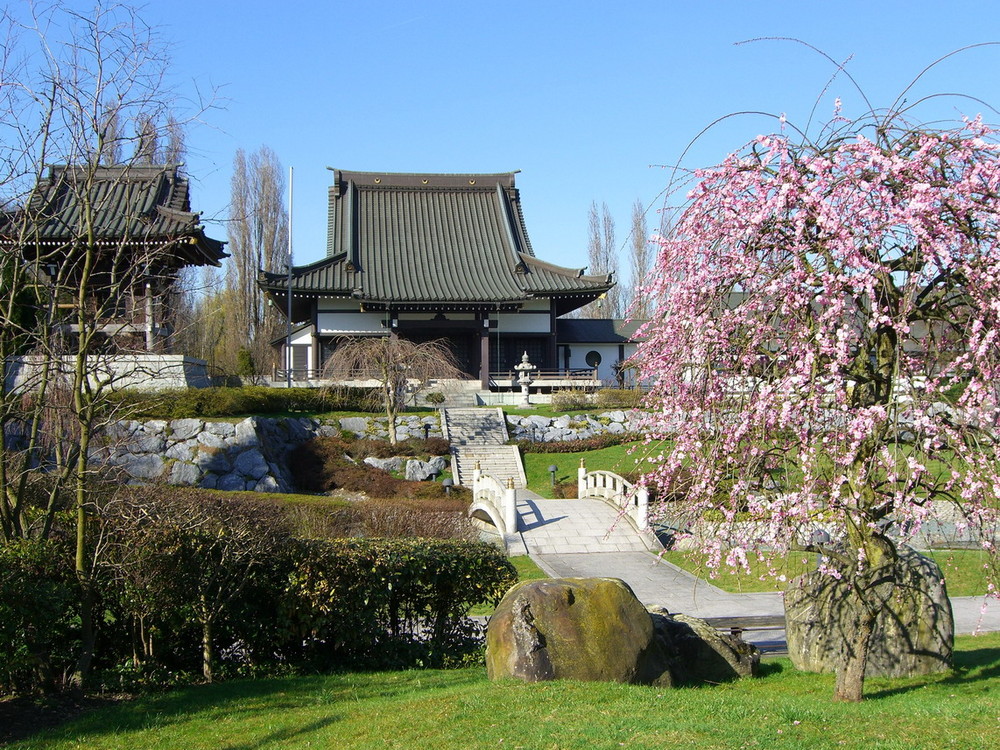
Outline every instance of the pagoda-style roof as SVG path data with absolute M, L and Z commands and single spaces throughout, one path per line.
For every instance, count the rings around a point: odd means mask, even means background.
M 98 167 L 52 165 L 47 176 L 40 178 L 28 202 L 28 208 L 6 214 L 0 220 L 0 233 L 6 241 L 16 240 L 15 231 L 37 244 L 63 245 L 80 241 L 86 235 L 85 220 L 92 218 L 94 235 L 99 243 L 172 245 L 172 253 L 185 265 L 217 265 L 224 256 L 223 243 L 206 236 L 200 221 L 200 214 L 191 211 L 188 179 L 179 172 L 178 165 L 121 165 Z
M 487 174 L 397 174 L 335 170 L 334 183 L 330 189 L 327 258 L 292 270 L 293 296 L 343 296 L 361 300 L 368 307 L 438 305 L 516 305 L 533 298 L 555 298 L 559 315 L 591 302 L 615 284 L 610 275 L 589 276 L 581 270 L 556 266 L 536 258 L 528 237 L 513 173 Z M 284 274 L 261 273 L 261 285 L 278 299 L 283 297 L 289 281 Z
M 639 340 L 637 333 L 648 320 L 569 318 L 556 320 L 557 337 L 560 343 L 605 343 L 616 344 L 633 343 Z

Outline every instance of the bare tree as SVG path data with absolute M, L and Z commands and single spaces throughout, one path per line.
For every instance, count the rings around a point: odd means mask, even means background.
M 606 203 L 602 203 L 600 210 L 594 201 L 588 213 L 588 246 L 589 272 L 593 274 L 618 274 L 618 259 L 615 244 L 615 222 Z M 616 285 L 600 298 L 580 310 L 580 317 L 589 318 L 614 318 L 622 316 L 622 293 L 620 286 Z
M 266 370 L 271 354 L 269 341 L 279 319 L 277 311 L 269 309 L 256 279 L 260 270 L 279 271 L 287 261 L 287 237 L 288 215 L 284 198 L 286 184 L 282 167 L 275 151 L 263 145 L 258 150 L 248 155 L 240 148 L 235 155 L 231 191 L 231 212 L 229 230 L 229 247 L 232 257 L 228 266 L 226 285 L 230 294 L 231 314 L 227 335 L 232 353 L 242 349 L 249 352 L 253 365 L 253 372 L 239 374 L 255 377 Z
M 643 284 L 649 273 L 650 267 L 649 236 L 644 206 L 641 200 L 637 199 L 633 205 L 631 227 L 631 241 L 630 246 L 631 276 L 628 291 L 628 299 L 623 306 L 627 314 L 634 319 L 648 319 L 650 312 L 650 300 L 642 291 Z
M 180 164 L 184 163 L 186 156 L 185 131 L 184 124 L 175 117 L 174 113 L 170 112 L 167 117 L 164 134 L 166 138 L 162 151 L 158 153 L 160 163 L 167 164 Z
M 138 124 L 135 158 L 137 163 L 147 165 L 154 164 L 159 150 L 158 144 L 159 136 L 158 130 L 151 116 L 145 114 L 140 116 Z
M 375 381 L 377 385 L 372 390 L 372 403 L 383 408 L 388 418 L 389 440 L 394 445 L 397 441 L 395 430 L 396 417 L 404 409 L 408 395 L 424 387 L 429 380 L 437 378 L 467 378 L 444 339 L 422 342 L 414 342 L 391 334 L 386 336 L 349 339 L 339 342 L 327 363 L 325 376 L 345 384 L 349 381 Z
M 111 237 L 102 231 L 102 218 L 109 208 L 94 186 L 123 183 L 136 167 L 140 132 L 127 136 L 123 123 L 158 122 L 173 100 L 164 83 L 167 60 L 156 34 L 129 5 L 100 3 L 83 14 L 57 1 L 43 6 L 9 6 L 0 13 L 3 73 L 0 97 L 4 135 L 0 140 L 4 213 L 0 217 L 3 266 L 0 306 L 0 354 L 4 355 L 5 376 L 0 394 L 0 525 L 6 538 L 51 532 L 55 511 L 67 510 L 75 517 L 75 570 L 80 589 L 82 646 L 72 683 L 81 690 L 90 667 L 96 630 L 93 608 L 97 593 L 93 574 L 95 549 L 90 522 L 98 506 L 93 458 L 108 424 L 117 417 L 107 396 L 116 383 L 105 358 L 114 331 L 124 331 L 128 322 L 116 323 L 149 285 L 168 285 L 173 280 L 170 264 L 163 265 L 165 246 L 145 242 L 140 229 L 124 230 Z M 51 486 L 36 527 L 24 521 L 33 470 L 44 461 L 48 467 L 45 477 Z M 47 233 L 56 196 L 72 209 L 72 220 L 65 222 L 55 240 Z M 11 378 L 12 356 L 28 352 L 33 356 L 29 381 Z M 137 215 L 122 216 L 124 225 L 140 226 Z M 128 347 L 128 337 L 119 337 L 115 346 Z M 163 276 L 150 276 L 153 267 L 163 268 Z M 67 508 L 58 505 L 62 496 L 70 498 Z M 150 339 L 138 336 L 141 349 Z

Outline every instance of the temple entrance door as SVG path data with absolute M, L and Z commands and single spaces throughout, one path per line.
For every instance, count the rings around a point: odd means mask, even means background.
M 479 362 L 480 358 L 478 342 L 478 338 L 467 330 L 455 330 L 442 329 L 433 332 L 423 331 L 406 331 L 402 333 L 407 339 L 416 343 L 443 339 L 447 344 L 461 370 L 472 377 L 479 378 Z

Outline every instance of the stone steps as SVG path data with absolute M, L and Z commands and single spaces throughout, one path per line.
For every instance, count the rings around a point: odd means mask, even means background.
M 515 488 L 522 489 L 527 485 L 518 447 L 506 446 L 461 446 L 453 449 L 453 466 L 459 484 L 470 485 L 477 462 L 483 474 L 492 476 L 503 484 L 509 479 L 513 479 Z
M 498 445 L 505 445 L 509 439 L 506 420 L 501 409 L 469 408 L 448 408 L 442 410 L 442 425 L 446 438 L 454 445 L 468 445 L 472 444 L 483 445 L 489 444 Z
M 471 486 L 474 469 L 478 461 L 482 473 L 490 475 L 505 484 L 508 479 L 513 479 L 515 488 L 526 487 L 526 480 L 518 448 L 506 444 L 508 440 L 507 422 L 501 409 L 460 409 L 448 408 L 442 410 L 442 427 L 445 437 L 452 443 L 452 465 L 456 483 Z

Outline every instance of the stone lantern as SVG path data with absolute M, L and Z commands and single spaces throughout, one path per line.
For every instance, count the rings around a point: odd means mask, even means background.
M 522 357 L 522 361 L 513 368 L 518 372 L 518 382 L 521 388 L 522 396 L 520 407 L 525 408 L 530 406 L 529 398 L 530 386 L 533 381 L 531 373 L 538 368 L 529 362 L 529 358 L 526 350 Z

